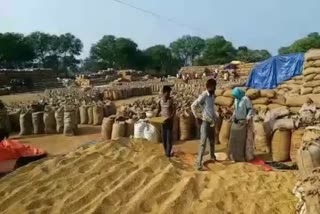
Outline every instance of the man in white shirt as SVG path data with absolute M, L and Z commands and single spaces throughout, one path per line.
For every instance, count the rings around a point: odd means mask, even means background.
M 214 126 L 217 118 L 214 108 L 214 95 L 216 87 L 216 81 L 213 79 L 209 79 L 206 83 L 207 90 L 202 93 L 193 103 L 191 106 L 192 111 L 200 126 L 201 122 L 201 127 L 200 132 L 201 140 L 199 148 L 198 155 L 196 163 L 197 170 L 202 170 L 203 166 L 202 160 L 206 147 L 207 140 L 209 140 L 210 158 L 215 161 L 216 160 L 215 153 L 215 144 L 214 139 L 215 141 L 214 133 L 215 135 L 215 130 Z M 196 112 L 197 107 L 200 107 L 202 111 L 202 115 L 198 116 Z

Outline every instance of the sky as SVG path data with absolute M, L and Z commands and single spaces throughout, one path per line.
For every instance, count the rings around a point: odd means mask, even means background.
M 119 3 L 115 0 L 10 0 L 0 0 L 0 33 L 7 32 L 17 32 L 27 34 L 34 31 L 41 31 L 54 34 L 60 34 L 69 32 L 81 39 L 84 44 L 83 58 L 89 55 L 90 47 L 105 35 L 114 35 L 118 37 L 130 38 L 138 44 L 140 49 L 144 49 L 157 44 L 169 45 L 171 42 L 184 35 L 193 35 L 208 38 L 218 35 L 222 35 L 236 47 L 245 45 L 253 49 L 266 49 L 275 55 L 280 47 L 289 45 L 294 41 L 312 32 L 320 32 L 319 22 L 320 18 L 320 0 L 204 0 L 120 0 L 141 8 L 159 14 L 161 18 L 155 17 Z M 169 19 L 175 22 L 166 21 Z

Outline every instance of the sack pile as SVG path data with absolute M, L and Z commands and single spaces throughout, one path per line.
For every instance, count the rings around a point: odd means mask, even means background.
M 299 200 L 296 206 L 296 213 L 301 214 L 309 214 L 317 213 L 320 209 L 320 193 L 319 195 L 320 189 L 320 169 L 319 167 L 314 169 L 313 170 L 310 175 L 303 179 L 302 181 L 298 181 L 293 191 L 293 192 Z
M 253 68 L 254 68 L 255 64 L 256 63 L 242 63 L 238 65 L 237 74 L 240 76 L 245 76 L 245 77 L 249 76 L 250 73 Z
M 111 101 L 116 100 L 126 99 L 131 97 L 138 96 L 152 95 L 152 91 L 151 87 L 138 87 L 139 86 L 135 87 L 117 88 L 104 89 L 106 90 L 103 92 L 104 96 L 104 99 L 113 100 Z
M 301 94 L 319 94 L 320 92 L 320 50 L 318 49 L 311 49 L 313 50 L 309 50 L 305 55 L 305 58 L 303 74 L 303 87 L 302 91 L 305 92 Z
M 300 174 L 302 178 L 304 178 L 310 175 L 313 169 L 317 168 L 315 167 L 320 167 L 320 128 L 318 127 L 307 127 L 302 138 L 303 142 L 302 146 L 299 149 L 297 153 L 297 162 Z

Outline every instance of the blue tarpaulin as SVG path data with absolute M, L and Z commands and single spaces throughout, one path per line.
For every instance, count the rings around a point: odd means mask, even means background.
M 261 89 L 272 89 L 277 87 L 281 83 L 294 77 L 302 74 L 304 59 L 304 55 L 302 52 L 297 54 L 281 55 L 273 57 L 269 59 L 262 62 L 254 67 L 247 81 L 246 86 L 250 88 Z

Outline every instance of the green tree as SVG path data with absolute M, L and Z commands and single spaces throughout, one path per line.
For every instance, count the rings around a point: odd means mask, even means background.
M 207 39 L 206 42 L 206 46 L 204 51 L 202 57 L 197 60 L 197 64 L 200 65 L 224 64 L 228 63 L 233 60 L 236 55 L 236 50 L 231 42 L 226 40 L 223 36 L 216 36 L 213 38 Z
M 24 36 L 23 34 L 11 33 L 3 33 L 5 34 L 0 34 L 0 66 L 7 68 L 15 68 L 24 67 L 31 63 L 35 57 L 35 54 L 31 44 L 29 42 Z
M 267 59 L 271 57 L 271 54 L 266 50 L 253 50 L 249 49 L 245 46 L 242 46 L 238 48 L 237 53 L 235 59 L 244 62 L 259 62 Z
M 282 47 L 278 50 L 279 54 L 299 53 L 304 53 L 311 49 L 316 48 L 320 48 L 320 37 L 319 33 L 315 32 L 314 33 L 310 33 L 307 37 L 302 38 L 294 42 L 294 43 L 287 47 Z
M 154 74 L 155 73 L 161 75 L 171 75 L 176 73 L 178 69 L 179 65 L 179 63 L 177 59 L 173 58 L 171 51 L 171 50 L 163 45 L 156 45 L 145 50 L 145 54 L 147 58 L 147 63 L 146 68 L 149 72 Z
M 96 61 L 101 69 L 113 68 L 118 69 L 136 68 L 140 66 L 138 63 L 141 59 L 142 56 L 137 47 L 137 44 L 132 41 L 132 40 L 124 38 L 117 38 L 113 36 L 109 35 L 103 37 L 98 43 L 93 45 L 90 52 L 90 58 Z
M 185 66 L 190 65 L 192 65 L 195 59 L 200 56 L 205 47 L 205 41 L 199 37 L 192 36 L 186 35 L 171 43 L 170 46 L 173 56 L 182 61 Z

